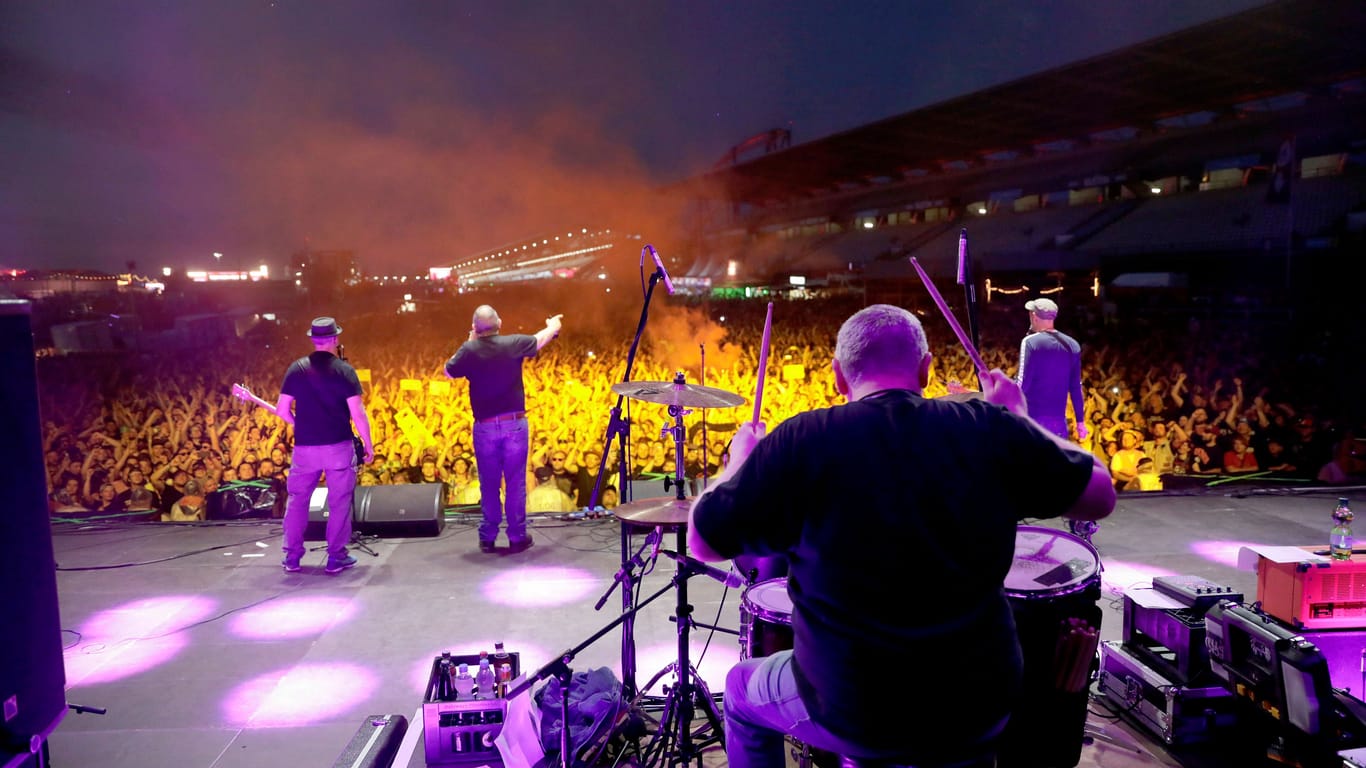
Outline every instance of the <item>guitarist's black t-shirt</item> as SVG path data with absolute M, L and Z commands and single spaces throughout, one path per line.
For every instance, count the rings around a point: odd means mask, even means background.
M 353 366 L 329 352 L 315 351 L 308 356 L 295 361 L 286 371 L 281 391 L 295 399 L 295 445 L 329 445 L 351 440 L 353 436 L 349 409 L 346 402 L 349 397 L 363 395 L 361 384 Z

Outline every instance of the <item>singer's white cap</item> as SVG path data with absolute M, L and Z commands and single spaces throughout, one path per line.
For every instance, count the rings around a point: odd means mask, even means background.
M 1035 314 L 1042 319 L 1049 320 L 1056 318 L 1058 311 L 1058 305 L 1050 299 L 1046 298 L 1039 298 L 1027 302 L 1025 306 L 1026 310 Z

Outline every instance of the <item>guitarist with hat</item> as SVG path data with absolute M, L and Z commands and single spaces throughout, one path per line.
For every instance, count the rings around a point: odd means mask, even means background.
M 368 418 L 362 399 L 362 388 L 355 369 L 341 357 L 339 339 L 342 329 L 332 317 L 315 317 L 308 332 L 315 351 L 291 363 L 285 374 L 274 413 L 295 427 L 292 464 L 287 483 L 288 499 L 284 520 L 284 571 L 297 573 L 304 550 L 303 539 L 308 520 L 310 498 L 321 477 L 326 474 L 328 517 L 326 538 L 328 554 L 326 573 L 336 574 L 355 565 L 357 560 L 346 551 L 352 535 L 352 500 L 357 478 L 357 458 L 368 464 L 373 458 L 373 446 Z M 352 422 L 363 446 L 363 456 L 358 457 L 352 430 Z

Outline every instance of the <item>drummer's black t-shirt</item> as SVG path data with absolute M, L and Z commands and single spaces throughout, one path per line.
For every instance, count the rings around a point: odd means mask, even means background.
M 1013 562 L 1016 524 L 1021 518 L 1059 516 L 1079 498 L 1089 479 L 1093 460 L 1086 454 L 1066 452 L 1030 422 L 984 401 L 952 402 L 925 399 L 907 390 L 891 390 L 846 405 L 800 414 L 782 423 L 760 442 L 736 475 L 704 495 L 694 514 L 699 535 L 721 555 L 785 553 L 790 562 L 789 588 L 794 604 L 795 668 L 802 696 L 816 721 L 836 734 L 866 746 L 872 753 L 894 753 L 928 761 L 973 741 L 1012 710 L 1022 665 L 1010 609 L 1001 585 Z M 895 702 L 917 702 L 914 717 Z

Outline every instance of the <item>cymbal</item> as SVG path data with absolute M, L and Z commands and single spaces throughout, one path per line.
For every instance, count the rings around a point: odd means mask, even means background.
M 666 405 L 699 408 L 734 407 L 745 403 L 745 397 L 720 389 L 698 385 L 662 382 L 629 381 L 616 383 L 611 388 L 614 393 L 635 399 Z
M 660 497 L 620 504 L 611 511 L 613 515 L 624 522 L 650 526 L 665 525 L 681 525 L 687 523 L 689 509 L 691 505 L 691 499 L 680 500 L 670 497 Z

